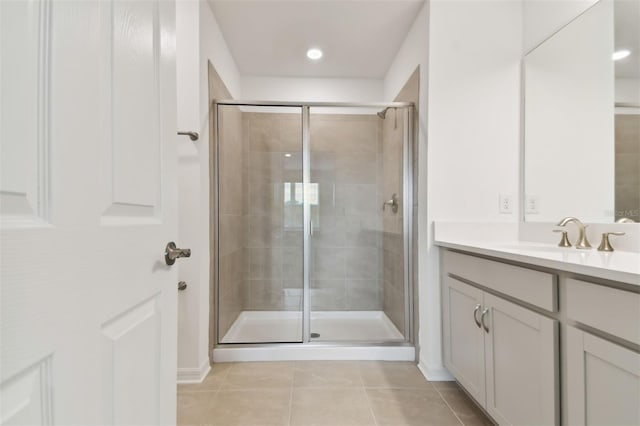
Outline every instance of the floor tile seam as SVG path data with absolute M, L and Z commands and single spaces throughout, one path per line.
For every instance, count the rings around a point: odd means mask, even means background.
M 292 385 L 290 389 L 289 404 L 289 409 L 287 426 L 291 426 L 292 417 L 293 407 L 293 395 L 294 389 Z
M 367 400 L 367 403 L 373 419 L 376 426 L 378 426 L 378 422 L 377 418 L 373 409 L 373 405 L 371 401 L 371 399 L 367 391 L 366 392 L 366 388 L 363 387 L 363 389 L 365 396 Z
M 227 381 L 226 380 L 229 375 L 231 371 L 237 363 L 232 363 L 229 368 L 228 367 L 224 373 L 223 372 L 223 377 L 220 378 L 221 382 Z
M 217 393 L 219 390 L 219 388 L 215 389 L 205 389 L 185 390 L 179 390 L 178 392 L 179 396 L 180 394 L 207 393 Z
M 285 386 L 280 386 L 258 387 L 253 387 L 231 388 L 220 388 L 217 392 L 229 392 L 234 391 L 232 392 L 255 391 L 270 391 L 281 390 L 292 389 L 293 387 L 289 385 Z
M 365 387 L 364 378 L 363 380 L 362 373 L 362 362 L 358 362 L 356 366 L 357 371 L 360 382 L 361 383 L 363 388 Z
M 464 426 L 465 424 L 457 413 L 446 399 L 438 389 L 434 387 L 434 388 L 437 393 L 443 401 L 445 404 L 451 411 L 460 424 Z
M 370 386 L 364 385 L 363 388 L 368 389 L 389 389 L 410 390 L 419 390 L 436 391 L 435 388 L 431 387 L 427 387 L 405 386 L 387 385 L 377 386 Z
M 300 390 L 310 389 L 313 390 L 333 389 L 337 390 L 342 389 L 362 389 L 365 387 L 361 385 L 329 385 L 307 386 L 295 386 L 291 387 L 295 390 L 299 389 Z

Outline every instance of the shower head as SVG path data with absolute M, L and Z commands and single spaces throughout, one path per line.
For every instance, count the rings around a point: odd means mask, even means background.
M 377 116 L 382 119 L 385 119 L 387 111 L 388 111 L 389 107 L 386 108 L 379 112 L 377 112 Z

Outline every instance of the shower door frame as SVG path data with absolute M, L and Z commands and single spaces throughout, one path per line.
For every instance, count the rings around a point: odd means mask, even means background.
M 215 322 L 212 334 L 213 347 L 233 347 L 311 344 L 318 345 L 398 346 L 413 344 L 414 329 L 413 270 L 413 259 L 414 163 L 415 127 L 414 117 L 415 107 L 413 102 L 360 103 L 344 102 L 296 102 L 228 100 L 212 100 L 210 106 L 210 123 L 212 130 L 210 134 L 210 196 L 210 249 L 214 257 L 210 261 L 211 282 L 214 299 L 212 305 Z M 310 269 L 311 229 L 310 204 L 306 189 L 310 185 L 311 162 L 310 111 L 312 107 L 331 108 L 406 108 L 407 114 L 405 119 L 402 157 L 403 161 L 403 263 L 404 307 L 404 341 L 311 341 Z M 219 169 L 219 106 L 252 107 L 296 107 L 301 109 L 302 141 L 303 199 L 303 263 L 302 340 L 298 342 L 279 343 L 275 342 L 244 342 L 224 343 L 220 342 L 219 327 L 220 302 L 219 293 L 219 260 Z

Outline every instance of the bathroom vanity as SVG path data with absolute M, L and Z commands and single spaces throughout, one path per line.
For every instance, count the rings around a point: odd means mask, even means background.
M 505 243 L 438 241 L 441 251 L 441 284 L 444 364 L 469 394 L 499 424 L 640 424 L 640 254 L 631 252 L 604 253 L 557 247 L 553 245 L 521 242 Z

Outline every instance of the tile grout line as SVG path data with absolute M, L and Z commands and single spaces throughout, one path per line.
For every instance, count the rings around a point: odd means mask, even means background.
M 432 386 L 438 394 L 443 401 L 451 411 L 458 420 L 460 424 L 464 426 L 465 424 L 458 415 L 458 413 L 453 409 L 449 403 L 436 386 L 432 384 Z
M 213 396 L 213 399 L 214 401 L 218 399 L 218 396 L 220 392 L 222 389 L 224 382 L 225 382 L 230 370 L 233 368 L 233 364 L 225 373 L 221 379 L 221 381 L 216 391 Z M 213 370 L 213 365 L 212 368 Z
M 295 370 L 294 368 L 294 373 L 292 378 L 290 390 L 289 408 L 289 412 L 287 426 L 291 426 L 292 415 L 293 403 L 294 382 L 295 378 Z
M 372 406 L 371 400 L 367 391 L 363 386 L 362 390 L 364 393 L 367 400 L 368 406 L 373 419 L 376 426 L 378 425 L 378 422 L 375 413 L 373 409 L 373 404 Z
M 233 369 L 234 365 L 232 364 L 227 370 L 221 379 L 220 385 L 219 386 L 214 396 L 214 399 L 217 399 L 219 394 L 220 393 L 227 378 L 231 370 Z
M 362 386 L 362 390 L 364 393 L 367 400 L 367 403 L 375 425 L 377 426 L 378 422 L 374 412 L 372 403 L 364 383 L 361 372 L 361 364 L 359 361 L 357 365 L 358 375 L 359 379 Z

